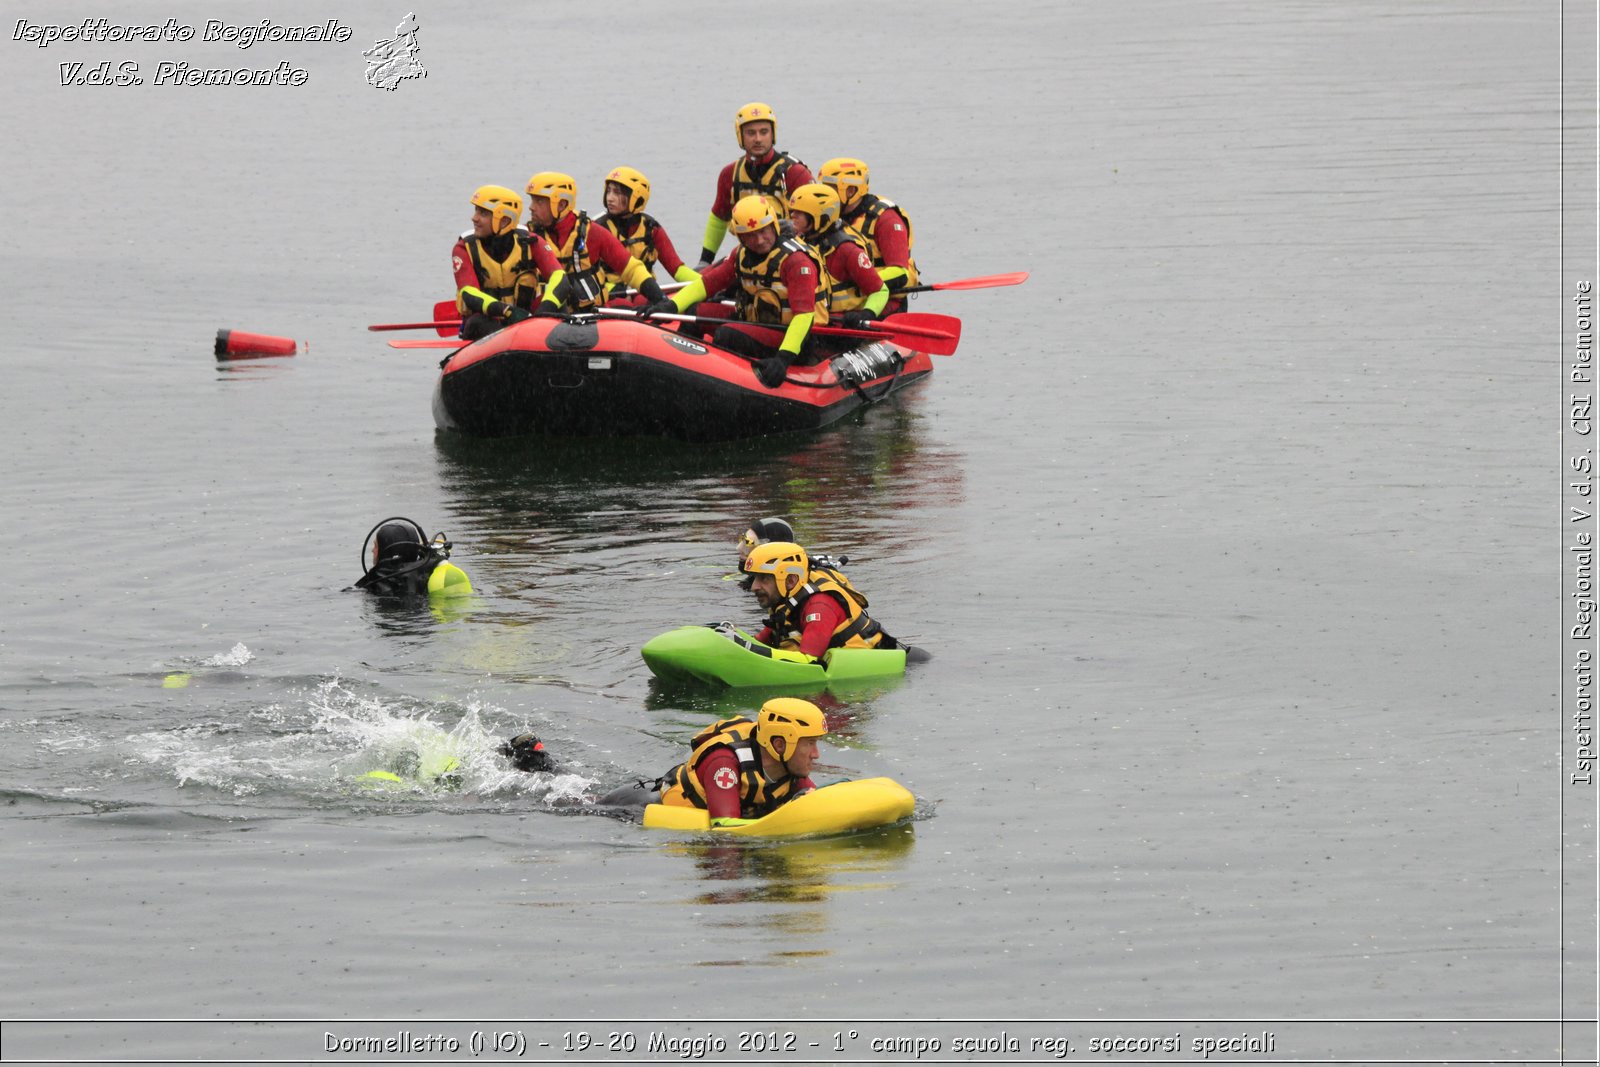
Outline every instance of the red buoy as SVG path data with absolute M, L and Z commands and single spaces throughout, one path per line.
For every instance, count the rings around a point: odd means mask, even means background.
M 271 356 L 293 356 L 296 352 L 299 344 L 293 339 L 219 328 L 215 344 L 215 354 L 218 360 L 255 358 Z

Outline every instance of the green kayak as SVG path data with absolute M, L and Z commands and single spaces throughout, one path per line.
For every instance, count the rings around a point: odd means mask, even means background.
M 643 646 L 640 653 L 654 674 L 665 682 L 691 681 L 732 688 L 806 686 L 821 689 L 837 683 L 848 683 L 901 676 L 905 672 L 906 654 L 905 649 L 829 649 L 818 662 L 799 653 L 769 648 L 737 629 L 730 637 L 705 626 L 684 626 L 657 636 Z

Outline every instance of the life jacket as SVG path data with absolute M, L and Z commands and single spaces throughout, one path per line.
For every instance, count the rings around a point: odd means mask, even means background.
M 753 736 L 756 724 L 747 717 L 738 716 L 716 722 L 691 739 L 692 752 L 688 760 L 662 777 L 662 804 L 708 808 L 705 791 L 693 769 L 706 754 L 718 747 L 730 748 L 738 760 L 741 818 L 760 818 L 794 797 L 801 779 L 786 773 L 778 779 L 769 778 L 764 771 L 760 750 Z
M 815 260 L 815 253 L 798 239 L 790 237 L 779 240 L 765 256 L 758 256 L 746 249 L 739 249 L 735 261 L 739 289 L 735 291 L 735 317 L 752 322 L 787 324 L 792 318 L 788 290 L 782 278 L 782 266 L 790 254 L 803 253 Z M 814 308 L 814 324 L 821 325 L 827 324 L 831 290 L 826 269 L 819 263 L 817 267 L 817 289 Z
M 649 215 L 642 212 L 627 216 L 618 216 L 608 213 L 597 221 L 614 235 L 631 256 L 639 260 L 652 274 L 660 256 L 655 244 L 655 233 L 660 227 L 659 222 Z M 620 275 L 613 273 L 603 263 L 595 265 L 597 278 L 608 288 L 622 280 Z M 627 234 L 622 231 L 628 219 L 634 220 Z
M 552 234 L 546 234 L 541 237 L 554 253 L 566 275 L 567 294 L 565 303 L 571 310 L 587 310 L 598 305 L 602 290 L 596 267 L 589 256 L 588 237 L 591 221 L 584 212 L 578 212 L 564 242 L 558 246 L 554 243 Z
M 919 274 L 913 258 L 910 253 L 914 243 L 914 229 L 908 215 L 894 202 L 867 192 L 845 218 L 844 223 L 858 235 L 859 241 L 872 259 L 875 267 L 880 268 L 887 266 L 877 243 L 876 232 L 879 220 L 886 210 L 893 209 L 899 213 L 906 225 L 907 251 L 906 277 L 903 282 L 897 280 L 891 287 L 896 289 L 919 284 Z
M 478 238 L 470 231 L 462 235 L 462 242 L 467 250 L 478 279 L 478 288 L 498 300 L 514 302 L 519 286 L 526 289 L 534 275 L 528 233 L 518 228 L 508 235 L 511 239 L 503 258 L 497 258 L 487 245 L 502 239 L 492 237 L 486 242 Z
M 828 309 L 832 316 L 861 307 L 867 298 L 853 281 L 836 278 L 827 269 L 828 258 L 843 245 L 854 244 L 864 248 L 864 244 L 857 239 L 857 235 L 842 225 L 836 224 L 821 239 L 813 240 L 810 234 L 802 238 L 826 277 L 829 287 Z
M 854 648 L 897 647 L 880 625 L 866 614 L 867 597 L 854 587 L 843 573 L 836 569 L 819 565 L 813 559 L 807 580 L 787 599 L 778 604 L 769 615 L 767 622 L 780 648 L 798 649 L 803 626 L 801 608 L 807 599 L 820 593 L 830 595 L 839 601 L 847 612 L 847 619 L 832 633 L 828 648 Z
M 785 178 L 787 171 L 799 161 L 785 152 L 775 151 L 772 159 L 757 172 L 751 172 L 748 154 L 742 155 L 735 164 L 732 176 L 731 204 L 735 204 L 748 195 L 760 195 L 767 199 L 779 219 L 786 219 L 788 215 L 788 190 Z

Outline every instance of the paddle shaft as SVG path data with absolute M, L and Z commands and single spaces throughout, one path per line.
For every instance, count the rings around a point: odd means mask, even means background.
M 959 322 L 949 317 L 915 313 L 901 313 L 885 319 L 863 324 L 860 328 L 851 327 L 813 326 L 812 332 L 836 336 L 884 337 L 893 334 L 947 341 L 958 339 L 958 326 L 955 331 L 947 327 L 947 322 Z M 707 321 L 736 322 L 741 320 L 725 320 L 699 316 Z M 672 318 L 671 313 L 651 317 Z M 734 306 L 731 302 L 721 301 L 721 306 Z

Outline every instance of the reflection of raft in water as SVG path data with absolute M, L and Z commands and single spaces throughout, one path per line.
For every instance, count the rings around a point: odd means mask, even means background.
M 735 688 L 756 686 L 828 688 L 901 676 L 905 673 L 906 650 L 841 648 L 828 650 L 819 662 L 797 653 L 768 648 L 740 630 L 728 637 L 706 626 L 684 626 L 655 637 L 641 648 L 641 655 L 654 674 L 666 682 L 695 682 Z
M 795 798 L 765 817 L 740 825 L 712 828 L 707 811 L 699 808 L 651 804 L 644 809 L 643 824 L 648 828 L 754 837 L 791 837 L 845 833 L 889 825 L 907 819 L 913 814 L 915 799 L 909 791 L 891 779 L 882 777 L 832 784 Z

